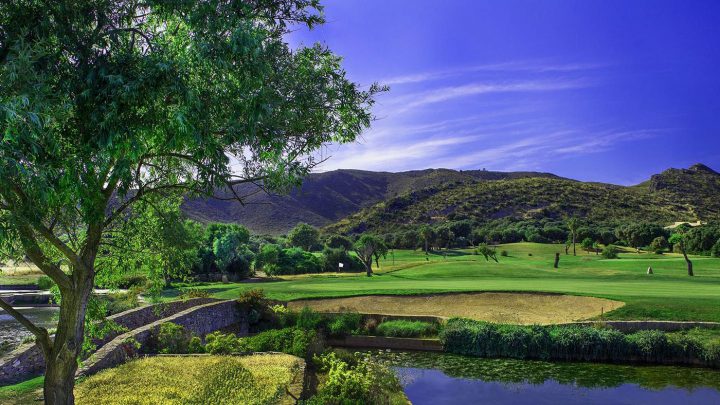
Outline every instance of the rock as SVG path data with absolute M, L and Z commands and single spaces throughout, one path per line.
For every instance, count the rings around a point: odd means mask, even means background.
M 652 267 L 648 267 L 647 272 L 648 275 L 653 274 L 653 272 Z

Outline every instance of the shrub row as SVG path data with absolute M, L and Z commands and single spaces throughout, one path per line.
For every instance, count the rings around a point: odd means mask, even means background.
M 350 312 L 339 314 L 322 314 L 314 311 L 307 306 L 298 312 L 294 312 L 281 305 L 271 307 L 275 319 L 270 326 L 282 328 L 295 327 L 303 329 L 325 331 L 329 336 L 337 338 L 349 335 L 375 335 L 393 337 L 427 337 L 436 335 L 439 328 L 438 324 L 430 322 L 402 320 L 394 320 L 381 322 L 371 317 L 366 319 L 362 314 L 355 312 Z
M 669 335 L 660 331 L 639 331 L 628 335 L 612 329 L 583 326 L 528 326 L 496 324 L 459 318 L 450 319 L 439 335 L 446 352 L 481 357 L 505 357 L 521 359 L 547 359 L 588 361 L 705 364 L 711 366 L 720 366 L 720 348 L 713 345 L 706 345 L 691 336 L 677 335 Z
M 382 322 L 376 329 L 377 334 L 383 336 L 407 338 L 422 337 L 427 337 L 435 335 L 438 330 L 437 324 L 419 321 L 398 320 Z
M 166 354 L 206 353 L 222 355 L 250 352 L 281 352 L 305 358 L 311 358 L 313 354 L 320 352 L 323 347 L 315 331 L 296 328 L 273 329 L 248 337 L 239 338 L 233 334 L 216 331 L 207 335 L 203 344 L 200 338 L 191 334 L 182 326 L 169 322 L 162 324 L 156 333 L 151 351 Z

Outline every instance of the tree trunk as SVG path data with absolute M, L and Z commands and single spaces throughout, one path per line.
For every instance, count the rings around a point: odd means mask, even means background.
M 428 242 L 427 237 L 424 241 L 424 246 L 426 254 L 428 251 Z
M 53 345 L 49 352 L 45 354 L 46 369 L 44 384 L 44 393 L 45 403 L 49 405 L 74 405 L 74 391 L 75 376 L 78 366 L 77 359 L 81 353 L 84 337 L 85 318 L 88 299 L 93 291 L 94 277 L 81 271 L 74 274 L 73 280 L 77 287 L 70 290 L 63 291 L 59 319 Z
M 554 268 L 558 268 L 560 257 L 560 253 L 556 252 L 555 255 Z
M 573 252 L 573 256 L 576 256 L 576 237 L 574 232 L 573 231 L 572 238 Z
M 380 268 L 379 263 L 379 257 L 376 257 L 375 260 L 376 264 L 376 268 L 380 269 L 378 268 Z
M 694 276 L 692 263 L 688 257 L 686 253 L 684 247 L 682 250 L 684 258 L 687 264 L 687 268 L 688 276 Z
M 368 259 L 360 258 L 363 263 L 364 264 L 366 269 L 366 273 L 367 277 L 371 277 L 373 273 L 372 268 L 371 268 L 373 260 L 372 256 Z

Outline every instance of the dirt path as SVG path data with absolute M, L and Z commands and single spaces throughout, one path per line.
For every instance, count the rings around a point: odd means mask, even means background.
M 320 312 L 332 312 L 355 311 L 363 313 L 377 313 L 401 315 L 425 315 L 449 317 L 457 316 L 500 323 L 527 324 L 555 324 L 587 319 L 623 306 L 622 302 L 598 298 L 566 295 L 527 293 L 499 293 L 490 292 L 415 296 L 368 296 L 294 301 L 289 303 L 290 309 L 299 309 L 306 305 Z

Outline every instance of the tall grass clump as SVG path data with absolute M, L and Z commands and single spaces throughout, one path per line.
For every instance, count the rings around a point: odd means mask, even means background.
M 337 337 L 355 333 L 361 329 L 361 324 L 363 320 L 363 316 L 358 313 L 344 313 L 337 316 L 328 323 L 328 331 L 331 336 L 335 336 Z
M 381 323 L 376 329 L 377 334 L 382 336 L 408 338 L 417 337 L 426 337 L 435 335 L 437 332 L 437 325 L 433 323 L 419 321 L 399 320 L 393 320 Z

